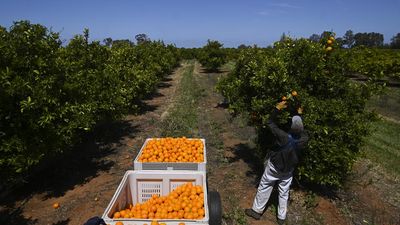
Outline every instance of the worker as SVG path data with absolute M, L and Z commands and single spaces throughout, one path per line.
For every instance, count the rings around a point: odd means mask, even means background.
M 276 117 L 279 111 L 287 107 L 285 100 L 277 104 L 268 122 L 268 126 L 275 138 L 273 150 L 269 154 L 265 163 L 266 166 L 262 177 L 259 184 L 252 208 L 245 209 L 245 214 L 258 220 L 260 219 L 272 192 L 274 186 L 277 182 L 279 193 L 279 204 L 277 212 L 277 221 L 279 225 L 281 225 L 285 223 L 287 211 L 287 204 L 289 196 L 289 190 L 293 176 L 293 171 L 299 160 L 300 150 L 304 148 L 308 141 L 308 137 L 307 133 L 304 129 L 303 123 L 301 117 L 298 115 L 293 116 L 291 120 L 291 124 L 289 132 L 286 132 L 275 123 Z M 298 113 L 302 114 L 302 109 L 298 108 Z

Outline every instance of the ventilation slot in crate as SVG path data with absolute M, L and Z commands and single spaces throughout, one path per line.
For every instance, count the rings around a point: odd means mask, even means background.
M 157 195 L 160 196 L 162 192 L 162 180 L 153 181 L 149 181 L 147 180 L 145 181 L 138 181 L 138 201 L 139 203 L 143 203 L 150 199 L 153 195 Z

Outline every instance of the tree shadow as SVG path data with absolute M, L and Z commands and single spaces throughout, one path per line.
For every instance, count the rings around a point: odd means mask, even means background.
M 145 114 L 147 112 L 153 112 L 159 107 L 155 105 L 151 105 L 143 101 L 141 101 L 137 103 L 138 107 L 138 112 L 136 113 L 141 114 Z M 163 96 L 164 95 L 160 94 L 159 97 Z
M 162 81 L 157 84 L 157 89 L 161 89 L 170 87 L 173 85 L 169 83 L 173 80 L 171 77 L 172 73 L 170 74 L 169 75 L 162 78 L 161 80 Z
M 170 76 L 173 74 L 171 74 L 165 77 L 163 77 L 161 81 L 164 82 L 169 82 L 173 80 Z
M 19 222 L 15 224 L 31 224 L 31 220 L 26 220 L 22 215 L 22 210 L 16 207 L 17 202 L 27 199 L 36 194 L 43 194 L 43 200 L 50 198 L 63 196 L 68 191 L 79 185 L 83 185 L 99 175 L 100 172 L 108 171 L 113 167 L 115 163 L 106 157 L 115 153 L 123 146 L 121 141 L 127 137 L 133 138 L 134 134 L 138 132 L 138 125 L 132 125 L 130 121 L 114 121 L 112 122 L 104 122 L 98 125 L 92 132 L 85 134 L 80 143 L 74 146 L 71 150 L 67 151 L 61 155 L 44 160 L 38 167 L 34 168 L 29 177 L 27 177 L 25 183 L 15 187 L 0 200 L 0 204 L 3 208 L 12 210 L 12 220 Z M 8 220 L 10 211 L 6 211 L 0 213 L 0 221 L 4 220 Z M 59 224 L 69 223 L 67 221 Z
M 230 103 L 228 101 L 225 97 L 223 100 L 217 103 L 214 107 L 215 108 L 220 108 L 225 109 L 229 108 Z
M 71 219 L 67 219 L 65 220 L 59 221 L 55 223 L 51 224 L 54 225 L 65 225 L 69 224 L 70 220 Z
M 163 82 L 161 84 L 160 82 L 157 86 L 158 90 L 159 89 L 167 88 L 172 86 L 172 84 Z
M 37 223 L 37 219 L 31 220 L 33 219 L 25 218 L 22 214 L 22 209 L 20 208 L 15 208 L 17 209 L 9 210 L 11 209 L 1 210 L 0 213 L 0 224 L 19 225 L 28 225 L 35 224 Z
M 341 199 L 338 193 L 339 189 L 332 186 L 327 185 L 323 185 L 315 183 L 305 180 L 298 180 L 295 175 L 294 175 L 291 187 L 292 189 L 302 191 L 311 192 L 321 197 L 324 197 L 333 200 Z
M 243 144 L 241 143 L 236 145 L 229 149 L 228 150 L 233 152 L 234 156 L 229 158 L 228 157 L 228 162 L 231 163 L 241 160 L 242 160 L 246 163 L 247 163 L 251 170 L 246 172 L 246 176 L 249 177 L 253 178 L 252 184 L 257 187 L 260 179 L 264 171 L 264 167 L 262 161 L 258 155 L 257 156 L 256 148 L 251 147 L 247 144 Z
M 264 172 L 264 166 L 262 161 L 258 155 L 255 147 L 251 147 L 247 144 L 241 144 L 236 145 L 230 149 L 234 153 L 234 157 L 229 158 L 227 162 L 231 163 L 239 160 L 243 160 L 250 167 L 250 171 L 246 171 L 246 176 L 252 178 L 252 185 L 257 188 L 258 188 L 261 178 Z M 273 189 L 269 199 L 267 203 L 263 213 L 268 210 L 271 206 L 275 209 L 278 209 L 279 199 L 278 182 L 276 182 Z
M 146 97 L 144 100 L 150 100 L 161 97 L 164 97 L 165 95 L 159 92 L 155 92 L 147 96 Z

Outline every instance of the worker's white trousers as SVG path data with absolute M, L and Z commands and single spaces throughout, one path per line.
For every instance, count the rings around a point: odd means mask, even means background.
M 287 208 L 287 204 L 289 196 L 289 190 L 292 180 L 292 172 L 284 174 L 279 174 L 274 168 L 272 162 L 268 161 L 266 168 L 260 182 L 257 192 L 256 196 L 253 203 L 252 209 L 256 212 L 261 214 L 264 210 L 272 192 L 275 183 L 278 182 L 279 195 L 278 218 L 283 220 L 286 218 Z

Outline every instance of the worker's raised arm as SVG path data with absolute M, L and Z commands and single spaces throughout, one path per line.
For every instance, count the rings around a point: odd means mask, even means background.
M 280 146 L 286 145 L 288 141 L 288 133 L 283 130 L 280 128 L 278 126 L 275 121 L 276 121 L 277 115 L 278 114 L 280 109 L 282 109 L 280 103 L 279 103 L 270 115 L 270 119 L 269 119 L 267 124 L 276 139 L 276 143 Z

